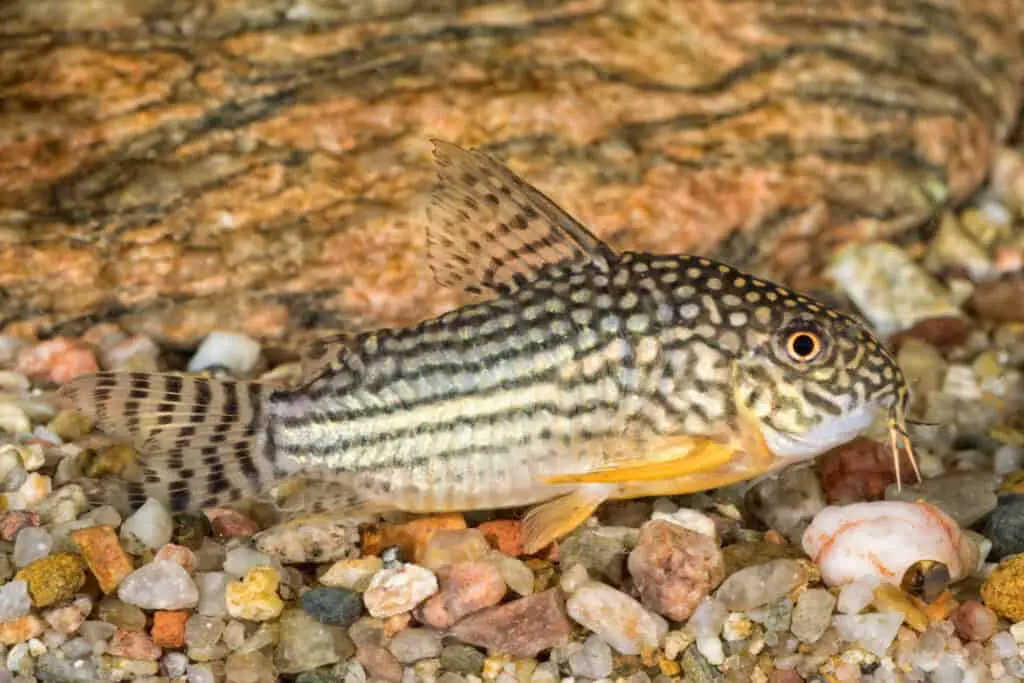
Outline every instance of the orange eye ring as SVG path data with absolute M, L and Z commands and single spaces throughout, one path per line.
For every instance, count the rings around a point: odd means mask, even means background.
M 822 341 L 818 334 L 807 330 L 799 330 L 790 334 L 787 339 L 785 347 L 788 354 L 793 360 L 800 362 L 808 362 L 814 359 L 821 353 L 823 346 Z

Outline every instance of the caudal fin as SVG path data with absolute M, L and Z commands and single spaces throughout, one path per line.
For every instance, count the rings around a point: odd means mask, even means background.
M 58 397 L 63 403 L 91 418 L 103 433 L 132 444 L 139 452 L 143 475 L 140 481 L 126 482 L 127 506 L 135 509 L 151 496 L 175 511 L 216 506 L 258 494 L 274 483 L 279 475 L 265 443 L 265 404 L 273 388 L 259 383 L 218 380 L 183 375 L 132 372 L 128 373 L 100 373 L 76 378 L 59 389 Z M 94 485 L 91 498 L 123 507 L 125 491 Z

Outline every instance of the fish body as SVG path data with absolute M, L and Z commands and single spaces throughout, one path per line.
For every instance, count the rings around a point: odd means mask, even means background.
M 106 431 L 132 439 L 146 455 L 147 474 L 129 487 L 133 506 L 154 495 L 176 509 L 213 505 L 255 493 L 290 477 L 344 487 L 369 508 L 427 512 L 537 505 L 527 516 L 528 545 L 538 547 L 582 521 L 605 499 L 685 493 L 743 480 L 823 452 L 863 432 L 882 410 L 899 427 L 907 399 L 906 383 L 895 360 L 861 322 L 798 293 L 710 259 L 691 255 L 617 254 L 537 190 L 485 155 L 437 142 L 440 178 L 428 216 L 428 252 L 436 279 L 441 285 L 462 288 L 477 300 L 442 316 L 405 328 L 326 338 L 307 355 L 303 381 L 292 389 L 164 375 L 104 373 L 72 381 L 61 394 Z

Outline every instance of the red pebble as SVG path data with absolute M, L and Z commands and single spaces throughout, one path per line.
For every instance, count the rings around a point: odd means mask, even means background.
M 997 622 L 997 616 L 992 610 L 975 600 L 968 600 L 961 604 L 951 615 L 951 620 L 958 636 L 963 640 L 967 641 L 982 642 L 987 640 L 995 633 Z
M 484 534 L 491 546 L 503 554 L 510 557 L 517 557 L 523 554 L 522 537 L 522 523 L 517 520 L 492 520 L 479 525 L 478 529 Z
M 826 453 L 821 459 L 821 481 L 829 504 L 841 504 L 880 500 L 884 495 L 885 489 L 896 480 L 893 458 L 888 444 L 882 444 L 866 438 L 857 438 Z M 904 484 L 915 483 L 915 476 L 909 457 L 901 450 L 901 477 Z
M 119 628 L 112 637 L 107 649 L 107 654 L 138 660 L 154 661 L 160 658 L 162 651 L 160 646 L 156 645 L 145 631 L 132 629 Z
M 155 560 L 168 560 L 176 563 L 182 566 L 188 573 L 193 573 L 197 564 L 197 559 L 194 553 L 188 548 L 184 546 L 173 544 L 166 544 L 159 549 L 155 555 Z
M 40 522 L 40 517 L 37 513 L 21 510 L 4 512 L 0 519 L 0 537 L 5 541 L 13 541 L 19 531 L 23 528 L 31 526 L 39 526 Z
M 63 384 L 78 376 L 97 372 L 99 368 L 95 354 L 88 345 L 68 338 L 58 337 L 20 351 L 18 358 L 16 370 L 34 379 L 47 380 L 56 384 Z
M 214 535 L 221 538 L 249 538 L 259 531 L 259 526 L 250 518 L 235 510 L 228 508 L 212 508 L 204 511 L 211 523 Z

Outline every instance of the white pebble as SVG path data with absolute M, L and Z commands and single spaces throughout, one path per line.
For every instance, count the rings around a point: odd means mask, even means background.
M 44 465 L 46 460 L 44 451 L 41 445 L 37 443 L 23 445 L 19 452 L 22 462 L 23 468 L 29 472 L 36 471 Z M 55 436 L 49 436 L 47 440 L 54 441 Z M 37 428 L 37 432 L 43 428 Z M 56 443 L 60 442 L 58 437 Z
M 7 444 L 0 447 L 0 482 L 5 482 L 13 470 L 17 469 L 22 469 L 22 461 L 17 447 L 12 444 Z
M 685 508 L 681 508 L 669 514 L 660 512 L 656 512 L 652 515 L 652 519 L 657 519 L 667 521 L 678 525 L 695 532 L 709 537 L 713 539 L 717 539 L 717 534 L 714 522 L 710 517 L 696 510 Z
M 438 582 L 433 572 L 414 564 L 405 564 L 399 567 L 384 569 L 374 575 L 364 595 L 364 602 L 370 615 L 377 618 L 384 618 L 408 612 L 438 591 Z
M 574 620 L 598 635 L 613 648 L 624 655 L 640 654 L 645 647 L 658 647 L 668 631 L 668 623 L 662 617 L 647 610 L 638 602 L 624 593 L 602 583 L 590 581 L 580 586 L 569 598 L 566 605 L 567 614 Z
M 722 641 L 717 637 L 709 636 L 707 637 L 699 637 L 695 642 L 699 652 L 713 665 L 718 666 L 724 662 L 725 658 Z
M 25 412 L 16 405 L 9 403 L 0 403 L 0 431 L 5 431 L 11 434 L 21 434 L 30 432 L 31 428 L 31 424 L 29 418 Z
M 833 617 L 833 626 L 841 639 L 847 642 L 857 644 L 880 657 L 884 657 L 889 646 L 895 638 L 904 618 L 903 613 L 893 612 L 883 612 L 855 615 L 837 615 Z
M 1024 620 L 1010 625 L 1009 632 L 1017 643 L 1024 645 Z
M 188 658 L 185 654 L 178 652 L 172 652 L 166 654 L 163 659 L 163 663 L 167 673 L 170 678 L 179 678 L 186 675 L 188 666 Z
M 174 610 L 191 608 L 197 605 L 199 597 L 197 586 L 184 568 L 176 562 L 168 560 L 157 560 L 141 567 L 125 577 L 118 589 L 118 596 L 123 602 L 150 610 Z
M 866 577 L 844 585 L 840 591 L 837 603 L 837 608 L 841 613 L 851 615 L 861 613 L 873 600 L 874 589 L 878 584 L 877 577 Z
M 13 561 L 16 567 L 21 568 L 37 560 L 49 555 L 54 543 L 53 537 L 48 531 L 40 527 L 33 527 L 29 526 L 21 529 L 16 535 L 13 556 Z
M 240 377 L 247 376 L 255 367 L 258 361 L 260 353 L 260 347 L 259 343 L 245 335 L 215 331 L 210 333 L 203 341 L 193 357 L 189 361 L 187 368 L 188 372 L 198 372 L 211 367 L 221 366 L 229 369 L 233 375 Z
M 613 667 L 612 653 L 608 644 L 595 634 L 591 634 L 577 650 L 570 655 L 569 660 L 570 670 L 574 676 L 595 680 L 606 678 L 611 674 Z
M 696 608 L 687 623 L 686 629 L 698 637 L 717 637 L 721 632 L 725 622 L 729 615 L 728 609 L 722 602 L 712 597 L 706 597 Z
M 27 581 L 22 580 L 15 580 L 5 584 L 0 589 L 0 622 L 11 621 L 27 614 L 31 611 L 31 601 L 28 591 Z
M 194 579 L 198 589 L 199 595 L 197 611 L 204 616 L 227 616 L 226 595 L 226 587 L 233 582 L 234 577 L 224 572 L 202 572 L 197 574 Z
M 585 566 L 579 563 L 574 563 L 568 570 L 563 573 L 560 579 L 560 587 L 568 596 L 575 592 L 577 588 L 589 580 L 588 572 Z
M 214 670 L 209 664 L 189 664 L 187 678 L 188 683 L 216 683 L 218 679 Z
M 156 549 L 170 542 L 173 532 L 173 521 L 171 515 L 161 503 L 150 497 L 136 512 L 123 521 L 120 531 L 120 538 L 130 552 L 139 550 L 139 545 L 145 548 Z
M 277 568 L 271 557 L 266 554 L 245 546 L 240 546 L 227 552 L 223 565 L 224 571 L 237 577 L 243 577 L 251 568 L 259 566 L 265 566 Z
M 7 668 L 10 672 L 27 676 L 31 676 L 33 663 L 28 644 L 23 642 L 13 646 L 7 655 L 6 662 Z

